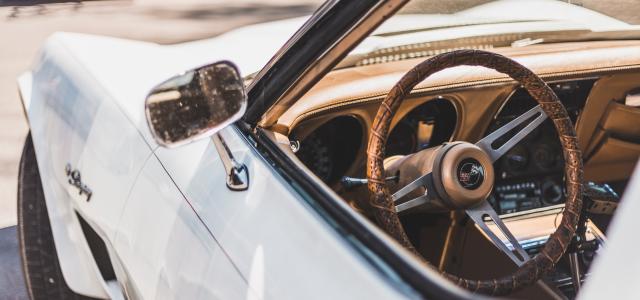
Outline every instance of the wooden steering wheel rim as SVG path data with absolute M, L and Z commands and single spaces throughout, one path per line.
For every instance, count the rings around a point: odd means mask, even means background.
M 565 207 L 560 224 L 539 253 L 521 266 L 514 273 L 499 278 L 480 280 L 472 280 L 458 277 L 442 271 L 443 275 L 459 285 L 471 291 L 492 295 L 505 295 L 536 282 L 544 273 L 552 269 L 565 252 L 575 234 L 582 207 L 582 190 L 583 168 L 582 157 L 574 128 L 565 108 L 553 90 L 540 78 L 527 68 L 511 59 L 495 53 L 477 50 L 458 50 L 431 57 L 417 65 L 405 74 L 393 87 L 381 104 L 374 120 L 367 149 L 367 173 L 370 202 L 377 223 L 401 244 L 422 259 L 427 265 L 431 266 L 416 250 L 409 240 L 399 218 L 385 182 L 385 172 L 383 164 L 386 143 L 389 133 L 390 124 L 400 105 L 416 85 L 431 75 L 439 71 L 456 66 L 482 66 L 506 74 L 521 84 L 538 103 L 553 123 L 558 133 L 562 147 L 565 163 L 564 169 L 567 195 Z

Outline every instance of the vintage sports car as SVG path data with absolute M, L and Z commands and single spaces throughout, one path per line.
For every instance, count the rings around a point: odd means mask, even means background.
M 555 1 L 494 1 L 449 14 L 428 14 L 429 1 L 361 0 L 326 2 L 310 17 L 244 27 L 210 40 L 167 46 L 80 34 L 58 33 L 49 38 L 31 70 L 19 78 L 19 90 L 31 131 L 25 142 L 19 174 L 19 235 L 26 282 L 31 299 L 115 298 L 120 299 L 385 299 L 409 298 L 452 299 L 497 296 L 537 299 L 623 299 L 639 299 L 640 263 L 636 231 L 640 226 L 640 176 L 631 177 L 640 152 L 640 27 L 576 5 Z M 640 12 L 631 3 L 622 11 Z

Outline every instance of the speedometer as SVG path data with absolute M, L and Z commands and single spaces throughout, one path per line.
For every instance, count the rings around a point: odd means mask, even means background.
M 334 165 L 331 157 L 329 145 L 322 137 L 315 134 L 313 134 L 305 140 L 297 154 L 301 161 L 305 162 L 311 171 L 322 180 L 326 182 L 330 179 Z
M 534 162 L 539 169 L 545 171 L 549 170 L 553 168 L 556 162 L 555 155 L 552 147 L 546 144 L 539 144 L 535 149 L 533 153 Z
M 504 161 L 505 169 L 512 173 L 517 173 L 523 171 L 527 167 L 529 160 L 529 154 L 525 147 L 520 144 L 509 151 L 506 155 Z
M 450 139 L 455 127 L 457 119 L 455 108 L 449 100 L 442 98 L 437 98 L 420 105 L 415 108 L 402 118 L 392 130 L 387 140 L 386 151 L 386 156 L 405 155 L 413 153 L 429 147 L 437 146 Z
M 389 137 L 387 143 L 387 156 L 402 155 L 406 155 L 415 152 L 417 147 L 417 138 L 416 131 L 410 124 L 407 120 L 405 120 L 397 124 L 392 133 Z

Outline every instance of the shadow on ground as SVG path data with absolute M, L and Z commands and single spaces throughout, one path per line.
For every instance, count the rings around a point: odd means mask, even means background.
M 21 263 L 19 255 L 16 226 L 6 228 L 0 229 L 0 299 L 28 299 L 24 284 L 24 280 L 21 267 Z

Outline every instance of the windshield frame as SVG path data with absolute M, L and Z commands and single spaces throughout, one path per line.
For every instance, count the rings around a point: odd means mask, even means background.
M 325 3 L 318 10 L 294 35 L 259 73 L 248 88 L 248 93 L 249 106 L 243 120 L 253 126 L 269 127 L 275 124 L 280 116 L 294 103 L 322 78 L 357 45 L 381 24 L 406 4 L 409 0 L 360 0 L 356 1 L 344 0 L 333 0 Z

